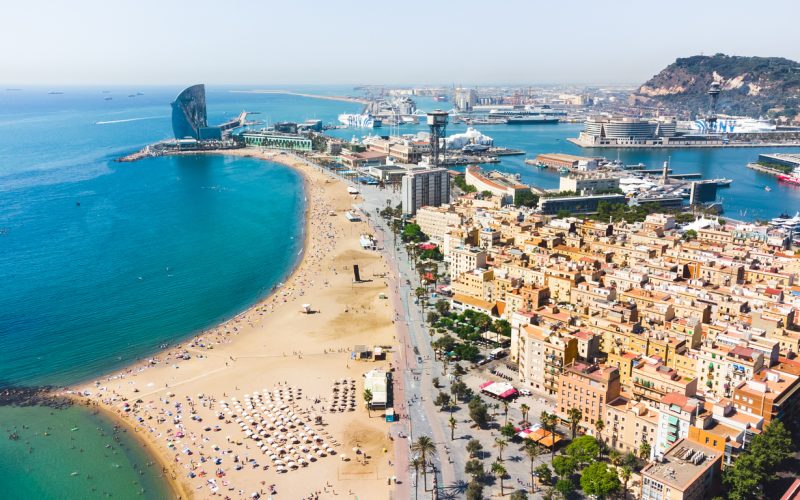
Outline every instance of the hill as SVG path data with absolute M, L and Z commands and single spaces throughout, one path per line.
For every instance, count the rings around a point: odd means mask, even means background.
M 642 85 L 633 96 L 635 101 L 685 114 L 705 113 L 710 108 L 710 100 L 706 92 L 713 81 L 719 82 L 722 88 L 717 109 L 718 113 L 755 116 L 785 116 L 791 118 L 797 114 L 800 103 L 800 64 L 789 59 L 774 57 L 748 57 L 717 54 L 712 56 L 695 56 L 678 59 Z

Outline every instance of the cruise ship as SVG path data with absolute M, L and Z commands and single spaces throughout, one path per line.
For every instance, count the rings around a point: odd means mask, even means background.
M 502 109 L 491 109 L 488 115 L 489 118 L 503 118 L 508 119 L 513 118 L 520 118 L 534 116 L 546 118 L 554 118 L 556 124 L 561 117 L 564 117 L 568 114 L 563 110 L 555 109 L 548 105 L 534 106 L 527 105 L 523 107 L 517 107 Z
M 722 115 L 718 115 L 716 122 L 709 123 L 708 121 L 701 119 L 690 121 L 684 121 L 678 122 L 678 130 L 689 133 L 712 134 L 737 133 L 754 133 L 775 132 L 776 126 L 768 120 L 734 116 Z
M 509 115 L 506 119 L 506 124 L 559 124 L 559 118 L 551 115 L 537 114 L 516 114 L 514 115 Z
M 381 119 L 376 118 L 370 114 L 340 114 L 338 117 L 339 122 L 348 127 L 355 128 L 377 128 L 381 127 L 382 123 Z

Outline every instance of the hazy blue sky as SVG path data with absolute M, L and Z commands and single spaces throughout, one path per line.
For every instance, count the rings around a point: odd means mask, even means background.
M 739 55 L 781 56 L 800 60 L 800 37 L 796 25 L 800 7 L 796 0 L 652 1 L 524 1 L 480 0 L 438 1 L 260 0 L 242 1 L 170 0 L 25 0 L 4 2 L 0 18 L 0 83 L 186 84 L 194 82 L 256 84 L 319 83 L 590 83 L 641 83 L 677 57 L 720 52 Z

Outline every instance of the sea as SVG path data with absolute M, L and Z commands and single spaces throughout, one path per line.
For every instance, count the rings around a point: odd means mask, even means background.
M 113 160 L 156 141 L 171 138 L 170 103 L 181 87 L 28 87 L 0 92 L 0 385 L 64 386 L 88 380 L 154 354 L 158 350 L 230 318 L 262 298 L 290 273 L 302 253 L 305 202 L 300 175 L 281 165 L 252 159 L 217 156 L 163 157 L 122 164 Z M 78 406 L 68 409 L 1 407 L 0 431 L 20 439 L 0 439 L 0 496 L 7 498 L 101 498 L 111 493 L 117 498 L 165 498 L 167 485 L 141 445 L 100 416 Z M 524 182 L 547 188 L 557 187 L 560 174 L 524 165 L 524 159 L 551 152 L 596 155 L 657 168 L 667 159 L 676 173 L 700 172 L 705 178 L 733 178 L 732 187 L 718 191 L 727 216 L 744 220 L 766 219 L 800 210 L 800 190 L 746 168 L 747 163 L 774 149 L 584 150 L 565 141 L 579 132 L 581 125 L 477 126 L 500 146 L 523 149 L 526 155 L 509 157 L 487 168 L 518 174 Z M 209 124 L 221 123 L 244 110 L 254 112 L 249 118 L 268 123 L 317 119 L 335 125 L 338 113 L 360 113 L 360 104 L 288 95 L 234 92 L 267 86 L 207 87 Z M 319 95 L 355 95 L 353 87 L 295 86 L 288 90 Z M 347 139 L 390 132 L 387 127 L 375 130 L 335 129 L 329 134 Z M 418 97 L 418 107 L 428 110 L 448 105 Z M 424 132 L 425 126 L 403 125 L 399 133 Z M 448 133 L 465 131 L 464 125 L 450 124 Z

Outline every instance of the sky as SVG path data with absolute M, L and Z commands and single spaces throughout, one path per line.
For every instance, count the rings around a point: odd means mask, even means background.
M 795 23 L 800 10 L 796 0 L 651 1 L 519 0 L 397 1 L 311 0 L 135 0 L 9 0 L 3 4 L 0 24 L 0 84 L 182 84 L 191 83 L 257 85 L 308 84 L 454 84 L 470 85 L 512 83 L 641 84 L 679 57 L 704 54 L 779 56 L 800 61 L 800 36 Z

